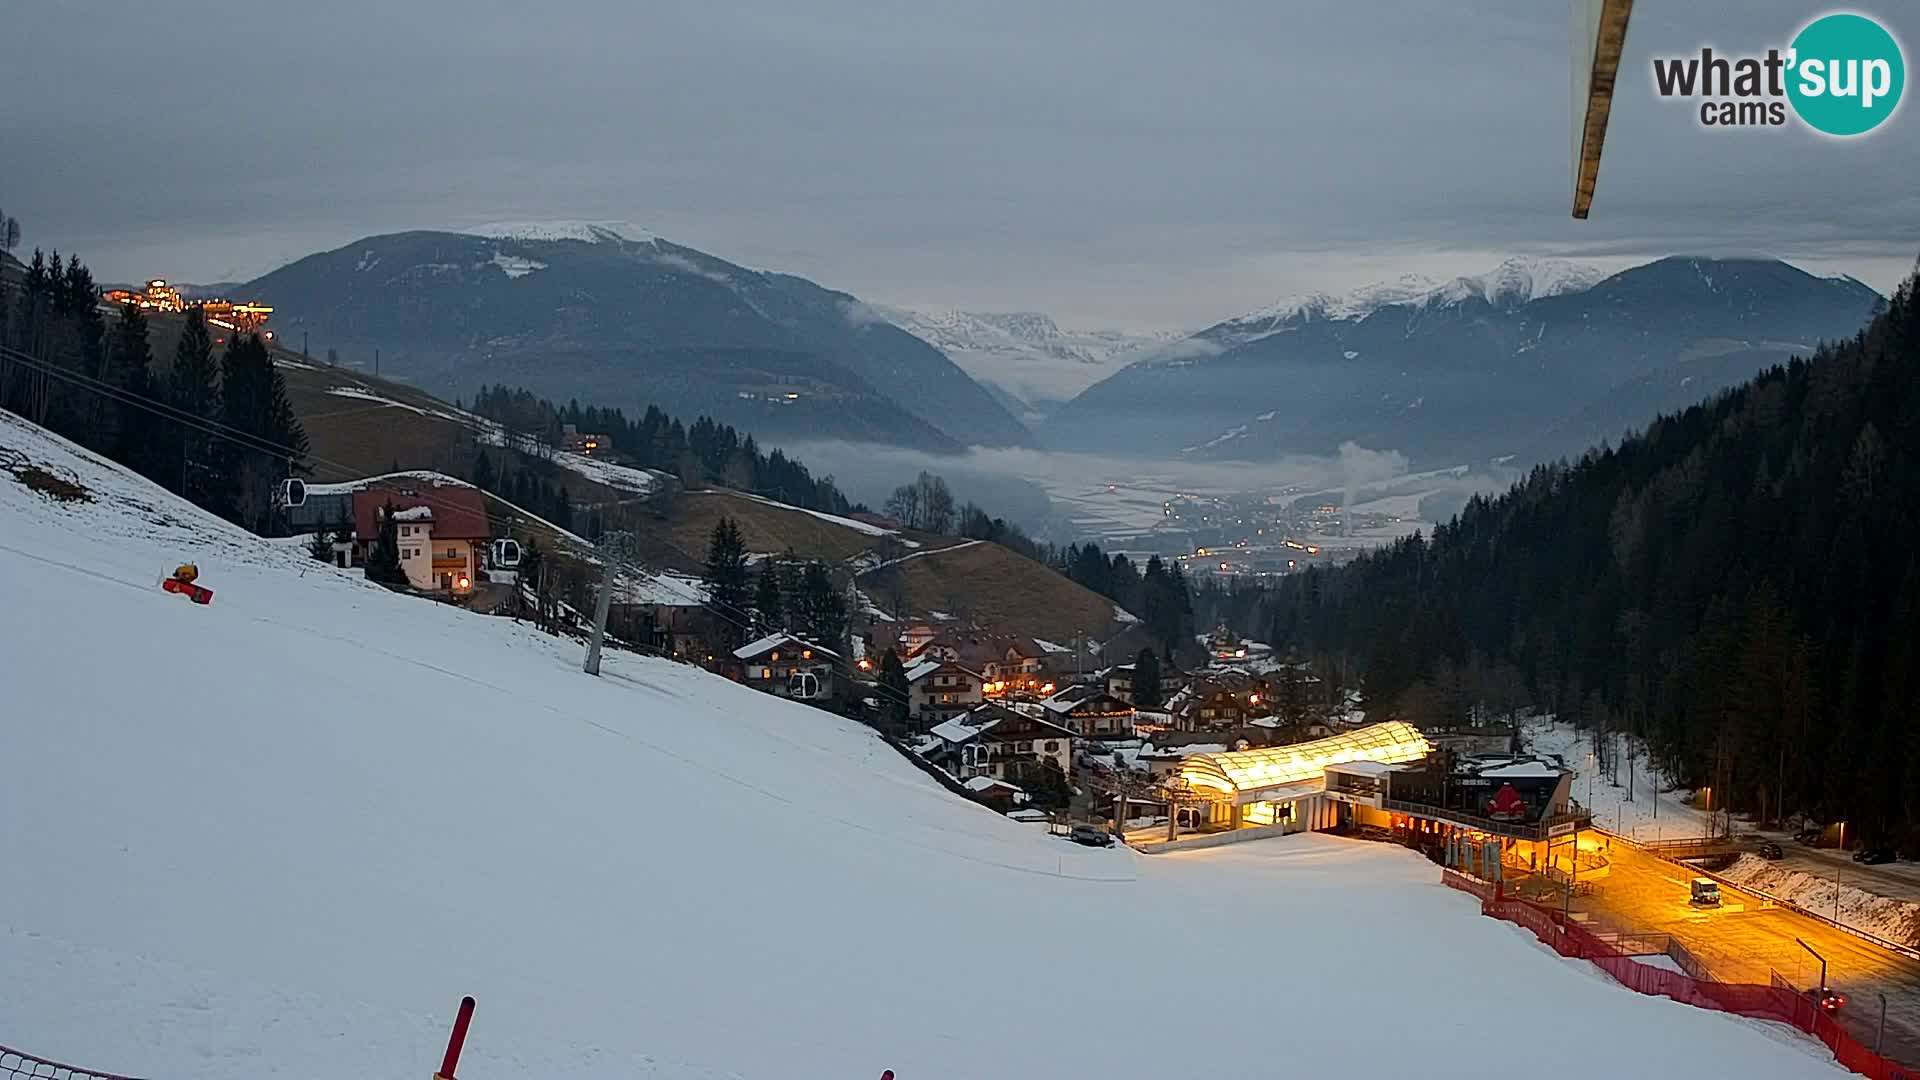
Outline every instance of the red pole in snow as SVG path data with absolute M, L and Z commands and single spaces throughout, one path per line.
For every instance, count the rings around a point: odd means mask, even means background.
M 466 995 L 462 1000 L 452 1030 L 441 1068 L 435 1075 L 435 1080 L 454 1080 L 457 1066 L 475 1007 L 475 998 Z

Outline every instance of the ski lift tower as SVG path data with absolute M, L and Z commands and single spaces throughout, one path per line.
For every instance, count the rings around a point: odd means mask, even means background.
M 585 673 L 596 676 L 600 675 L 600 660 L 612 595 L 618 584 L 618 567 L 624 563 L 635 562 L 638 554 L 638 540 L 631 532 L 608 529 L 597 542 L 603 565 L 603 579 L 597 594 L 593 625 L 583 669 Z
M 1633 0 L 1572 0 L 1572 112 L 1573 218 L 1586 220 L 1592 203 Z

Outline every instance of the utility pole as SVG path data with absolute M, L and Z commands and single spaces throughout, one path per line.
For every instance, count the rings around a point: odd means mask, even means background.
M 1880 1005 L 1879 1022 L 1876 1036 L 1875 1051 L 1876 1056 L 1881 1056 L 1884 1042 L 1884 1035 L 1887 1006 L 1885 993 L 1878 993 Z

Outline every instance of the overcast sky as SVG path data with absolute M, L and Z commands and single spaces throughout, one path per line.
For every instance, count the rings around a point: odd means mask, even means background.
M 1411 271 L 1440 275 L 1486 269 L 1510 252 L 1587 256 L 1608 265 L 1672 252 L 1769 253 L 1890 288 L 1920 253 L 1920 118 L 1911 102 L 1875 135 L 1842 144 L 1796 128 L 1705 132 L 1691 107 L 1654 98 L 1650 55 L 1779 45 L 1826 4 L 1769 0 L 1644 0 L 1636 7 L 1593 220 L 1570 220 L 1569 15 L 1566 0 L 1191 0 L 875 0 L 515 0 L 256 1 L 15 0 L 0 23 L 0 207 L 22 220 L 27 243 L 78 251 L 103 279 L 239 280 L 372 233 L 513 219 L 622 219 L 739 263 L 799 273 L 879 302 L 1048 311 L 1069 324 L 1168 328 L 1203 325 L 1302 290 L 1343 288 Z M 1849 6 L 1882 18 L 1915 54 L 1920 14 L 1904 3 L 1870 0 Z

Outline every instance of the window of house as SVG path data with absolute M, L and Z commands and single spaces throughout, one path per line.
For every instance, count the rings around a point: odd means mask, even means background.
M 1045 743 L 1045 751 L 1049 753 L 1057 752 L 1058 746 L 1057 740 L 1050 740 Z
M 450 546 L 446 551 L 445 559 L 455 559 L 460 557 L 456 549 Z

